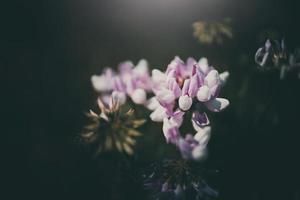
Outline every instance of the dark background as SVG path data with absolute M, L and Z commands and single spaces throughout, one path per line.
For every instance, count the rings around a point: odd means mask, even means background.
M 259 0 L 200 0 L 196 1 L 182 0 L 156 0 L 150 1 L 136 0 L 130 1 L 62 0 L 60 1 L 10 1 L 1 6 L 1 65 L 5 89 L 2 93 L 4 102 L 3 117 L 4 159 L 4 189 L 7 199 L 23 198 L 54 199 L 144 199 L 144 191 L 114 166 L 114 161 L 106 162 L 106 168 L 98 161 L 90 157 L 78 144 L 76 137 L 84 124 L 84 114 L 95 102 L 96 96 L 90 84 L 90 75 L 101 72 L 104 66 L 115 67 L 120 61 L 131 60 L 136 63 L 140 58 L 146 58 L 152 67 L 164 68 L 174 56 L 178 55 L 184 59 L 190 56 L 197 58 L 205 56 L 221 71 L 230 70 L 231 77 L 222 94 L 231 100 L 231 106 L 226 112 L 210 116 L 216 130 L 210 144 L 211 154 L 207 163 L 210 168 L 220 170 L 212 182 L 213 186 L 220 191 L 220 199 L 233 200 L 287 199 L 300 200 L 299 175 L 299 102 L 300 80 L 292 73 L 284 80 L 280 82 L 278 71 L 264 72 L 257 70 L 253 59 L 256 49 L 263 45 L 265 31 L 275 31 L 280 38 L 285 37 L 289 49 L 293 50 L 296 46 L 300 47 L 299 12 L 299 1 Z M 227 17 L 231 18 L 235 37 L 222 45 L 201 45 L 193 36 L 192 23 L 198 20 L 219 20 Z M 152 141 L 141 148 L 144 155 L 143 162 L 154 159 L 151 155 L 156 144 Z M 119 184 L 110 183 L 110 176 L 121 173 Z M 163 144 L 161 133 L 156 133 L 157 139 Z M 140 163 L 134 166 L 144 166 Z

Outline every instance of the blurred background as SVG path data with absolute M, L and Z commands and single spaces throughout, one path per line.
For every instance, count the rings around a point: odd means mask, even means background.
M 209 145 L 210 155 L 205 165 L 209 168 L 220 170 L 209 183 L 220 192 L 219 199 L 230 200 L 258 200 L 273 199 L 296 200 L 300 199 L 299 166 L 299 125 L 300 79 L 292 72 L 283 80 L 279 80 L 279 72 L 275 70 L 265 72 L 258 69 L 254 61 L 254 55 L 257 49 L 263 45 L 267 37 L 285 38 L 288 49 L 292 50 L 300 46 L 299 11 L 300 1 L 260 0 L 125 0 L 62 0 L 58 1 L 10 1 L 1 6 L 1 56 L 0 63 L 5 81 L 3 115 L 5 119 L 3 133 L 5 146 L 4 153 L 8 161 L 2 164 L 6 167 L 4 171 L 5 190 L 10 199 L 25 197 L 43 199 L 145 199 L 143 188 L 134 181 L 135 173 L 152 161 L 167 155 L 160 127 L 155 129 L 152 122 L 145 127 L 145 134 L 138 148 L 137 158 L 132 159 L 133 173 L 120 170 L 115 164 L 114 158 L 109 157 L 104 164 L 90 156 L 77 142 L 77 137 L 85 123 L 84 112 L 93 107 L 97 96 L 90 83 L 91 74 L 100 74 L 105 66 L 116 67 L 118 63 L 129 59 L 136 63 L 141 58 L 147 59 L 152 67 L 163 69 L 177 54 L 184 60 L 190 56 L 198 59 L 204 56 L 220 71 L 228 70 L 231 76 L 221 95 L 231 101 L 231 106 L 224 112 L 210 115 L 213 126 L 213 135 Z M 229 17 L 234 36 L 230 39 L 224 39 L 223 43 L 201 44 L 193 34 L 193 23 L 200 20 L 209 21 L 223 20 Z

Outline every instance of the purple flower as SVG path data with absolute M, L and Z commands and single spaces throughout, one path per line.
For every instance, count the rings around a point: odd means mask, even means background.
M 132 62 L 128 61 L 124 62 L 120 64 L 118 69 L 118 73 L 114 72 L 110 69 L 105 70 L 104 73 L 98 76 L 94 74 L 91 78 L 92 83 L 96 91 L 100 92 L 102 96 L 106 95 L 110 95 L 110 93 L 114 93 L 114 95 L 118 95 L 122 100 L 120 103 L 124 104 L 126 101 L 126 96 L 129 96 L 134 103 L 139 104 L 146 104 L 147 100 L 147 93 L 152 91 L 150 75 L 149 76 L 148 64 L 146 60 L 142 59 L 138 63 L 135 67 Z
M 263 47 L 261 47 L 256 51 L 255 58 L 255 62 L 263 69 L 279 69 L 280 71 L 280 79 L 283 79 L 288 71 L 296 70 L 300 68 L 299 59 L 299 52 L 295 51 L 295 53 L 288 53 L 285 43 L 286 42 L 282 39 L 281 41 L 268 39 Z
M 148 108 L 153 111 L 149 117 L 154 121 L 163 121 L 163 131 L 167 142 L 175 144 L 180 149 L 182 156 L 186 159 L 191 159 L 198 160 L 206 156 L 206 146 L 210 136 L 210 132 L 209 121 L 205 113 L 200 115 L 195 109 L 206 107 L 209 110 L 213 112 L 218 112 L 224 110 L 229 104 L 229 100 L 219 97 L 220 90 L 228 78 L 229 74 L 227 71 L 220 74 L 211 66 L 209 66 L 206 58 L 200 59 L 198 63 L 194 58 L 188 58 L 185 64 L 179 57 L 175 57 L 167 67 L 165 73 L 156 69 L 152 71 L 152 88 L 156 101 L 152 98 Z M 189 111 L 194 112 L 193 116 L 193 123 L 194 127 L 197 132 L 195 136 L 188 134 L 184 137 L 181 136 L 179 129 L 184 118 L 184 114 Z

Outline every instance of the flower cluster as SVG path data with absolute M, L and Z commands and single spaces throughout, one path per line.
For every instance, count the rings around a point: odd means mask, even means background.
M 147 92 L 151 92 L 151 86 L 149 72 L 148 68 L 148 64 L 146 60 L 142 59 L 138 63 L 135 67 L 132 62 L 128 61 L 124 62 L 120 64 L 118 69 L 118 73 L 109 68 L 106 69 L 103 74 L 99 75 L 93 75 L 91 78 L 92 84 L 96 91 L 100 92 L 103 100 L 107 102 L 111 94 L 118 96 L 119 100 L 120 100 L 120 104 L 124 104 L 126 101 L 128 95 L 135 104 L 145 104 L 147 99 Z
M 163 132 L 167 142 L 174 144 L 178 147 L 184 159 L 195 160 L 199 160 L 206 156 L 206 148 L 210 135 L 211 129 L 208 118 L 205 112 L 207 110 L 214 112 L 218 112 L 229 106 L 229 101 L 224 98 L 219 98 L 220 89 L 226 81 L 229 75 L 227 71 L 220 74 L 214 67 L 208 65 L 207 59 L 203 58 L 197 61 L 193 58 L 189 58 L 184 63 L 179 57 L 175 57 L 163 72 L 157 69 L 153 69 L 150 77 L 147 61 L 141 59 L 135 67 L 130 61 L 121 63 L 117 73 L 110 69 L 106 69 L 102 75 L 93 75 L 91 79 L 94 87 L 100 94 L 100 99 L 105 102 L 109 99 L 111 95 L 117 98 L 120 104 L 124 104 L 129 96 L 133 103 L 143 105 L 152 111 L 150 118 L 156 122 L 163 122 Z M 183 122 L 185 115 L 189 110 L 192 114 L 191 122 L 196 133 L 195 135 L 188 133 L 185 136 L 181 135 L 179 129 Z M 147 100 L 147 93 L 154 93 L 151 98 Z
M 280 70 L 280 79 L 283 79 L 285 76 L 287 71 L 295 70 L 296 69 L 300 70 L 300 55 L 299 50 L 297 50 L 293 53 L 289 54 L 286 47 L 285 42 L 286 41 L 282 40 L 280 42 L 276 40 L 273 40 L 267 39 L 264 46 L 259 48 L 256 52 L 255 57 L 255 61 L 258 65 L 264 69 L 270 69 L 274 68 Z
M 152 88 L 154 95 L 148 102 L 148 108 L 153 111 L 149 117 L 154 121 L 163 122 L 163 132 L 167 142 L 174 144 L 179 148 L 182 155 L 185 159 L 199 160 L 205 156 L 206 146 L 210 137 L 210 133 L 211 129 L 209 125 L 209 120 L 205 112 L 205 109 L 215 112 L 219 112 L 229 105 L 229 101 L 224 98 L 219 98 L 220 89 L 224 84 L 229 76 L 229 72 L 218 73 L 218 71 L 211 66 L 209 66 L 206 58 L 201 58 L 198 63 L 195 59 L 190 58 L 184 63 L 179 57 L 175 57 L 167 67 L 165 73 L 156 69 L 152 70 Z M 184 138 L 180 133 L 179 129 L 181 126 L 187 111 L 192 111 L 192 118 L 191 120 L 194 128 L 197 133 L 194 135 L 187 133 Z

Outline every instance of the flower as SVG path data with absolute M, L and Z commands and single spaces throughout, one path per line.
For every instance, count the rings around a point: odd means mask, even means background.
M 153 88 L 154 98 L 149 99 L 147 106 L 152 112 L 149 117 L 154 121 L 159 122 L 163 122 L 163 132 L 167 142 L 174 144 L 180 149 L 183 158 L 188 159 L 201 160 L 206 154 L 206 146 L 210 136 L 210 132 L 209 121 L 205 112 L 204 109 L 214 112 L 219 112 L 223 110 L 229 105 L 229 101 L 224 98 L 219 98 L 220 91 L 222 87 L 227 81 L 229 74 L 227 71 L 219 74 L 217 70 L 211 66 L 209 66 L 206 58 L 202 58 L 198 62 L 192 58 L 188 58 L 185 64 L 179 57 L 175 57 L 167 67 L 165 73 L 156 69 L 152 71 L 151 79 Z M 181 135 L 179 130 L 184 118 L 185 113 L 190 111 L 193 112 L 193 120 L 194 128 L 197 132 L 195 136 L 188 134 L 184 137 Z M 197 110 L 201 110 L 201 115 Z M 206 124 L 202 121 L 204 120 Z
M 282 39 L 281 41 L 267 39 L 264 46 L 259 48 L 256 52 L 255 57 L 255 62 L 263 69 L 279 69 L 280 71 L 280 79 L 284 78 L 286 74 L 286 72 L 298 69 L 298 71 L 300 67 L 299 56 L 300 58 L 299 50 L 297 50 L 293 53 L 288 53 L 285 43 L 286 42 Z
M 287 62 L 287 52 L 284 39 L 280 41 L 267 39 L 264 46 L 259 48 L 257 51 L 255 55 L 255 61 L 259 66 L 267 68 L 274 66 L 277 67 L 282 64 L 282 63 Z
M 89 124 L 84 129 L 81 134 L 81 138 L 85 143 L 90 145 L 95 148 L 95 156 L 102 152 L 107 151 L 115 150 L 126 153 L 130 155 L 134 154 L 133 148 L 136 143 L 136 138 L 142 134 L 135 129 L 144 124 L 145 120 L 137 119 L 134 118 L 134 110 L 130 108 L 127 112 L 123 112 L 120 102 L 123 102 L 122 98 L 119 98 L 119 94 L 113 93 L 109 100 L 109 104 L 107 104 L 99 98 L 98 101 L 98 106 L 101 112 L 98 114 L 91 110 L 87 115 L 89 120 Z
M 124 104 L 126 101 L 128 95 L 135 104 L 145 104 L 147 100 L 147 92 L 151 92 L 151 86 L 150 77 L 148 69 L 148 65 L 147 60 L 141 59 L 135 67 L 132 62 L 128 61 L 124 62 L 120 64 L 118 70 L 118 74 L 111 69 L 106 69 L 103 74 L 99 75 L 92 75 L 91 79 L 94 89 L 102 95 L 102 96 L 109 95 L 114 92 L 118 94 L 115 95 L 119 95 L 122 100 L 120 103 Z
M 194 199 L 198 200 L 203 199 L 213 199 L 218 196 L 218 192 L 209 187 L 205 180 L 202 178 L 205 171 L 198 166 L 184 160 L 165 159 L 164 161 L 154 163 L 145 171 L 143 175 L 144 179 L 144 185 L 146 189 L 152 193 L 152 199 Z

